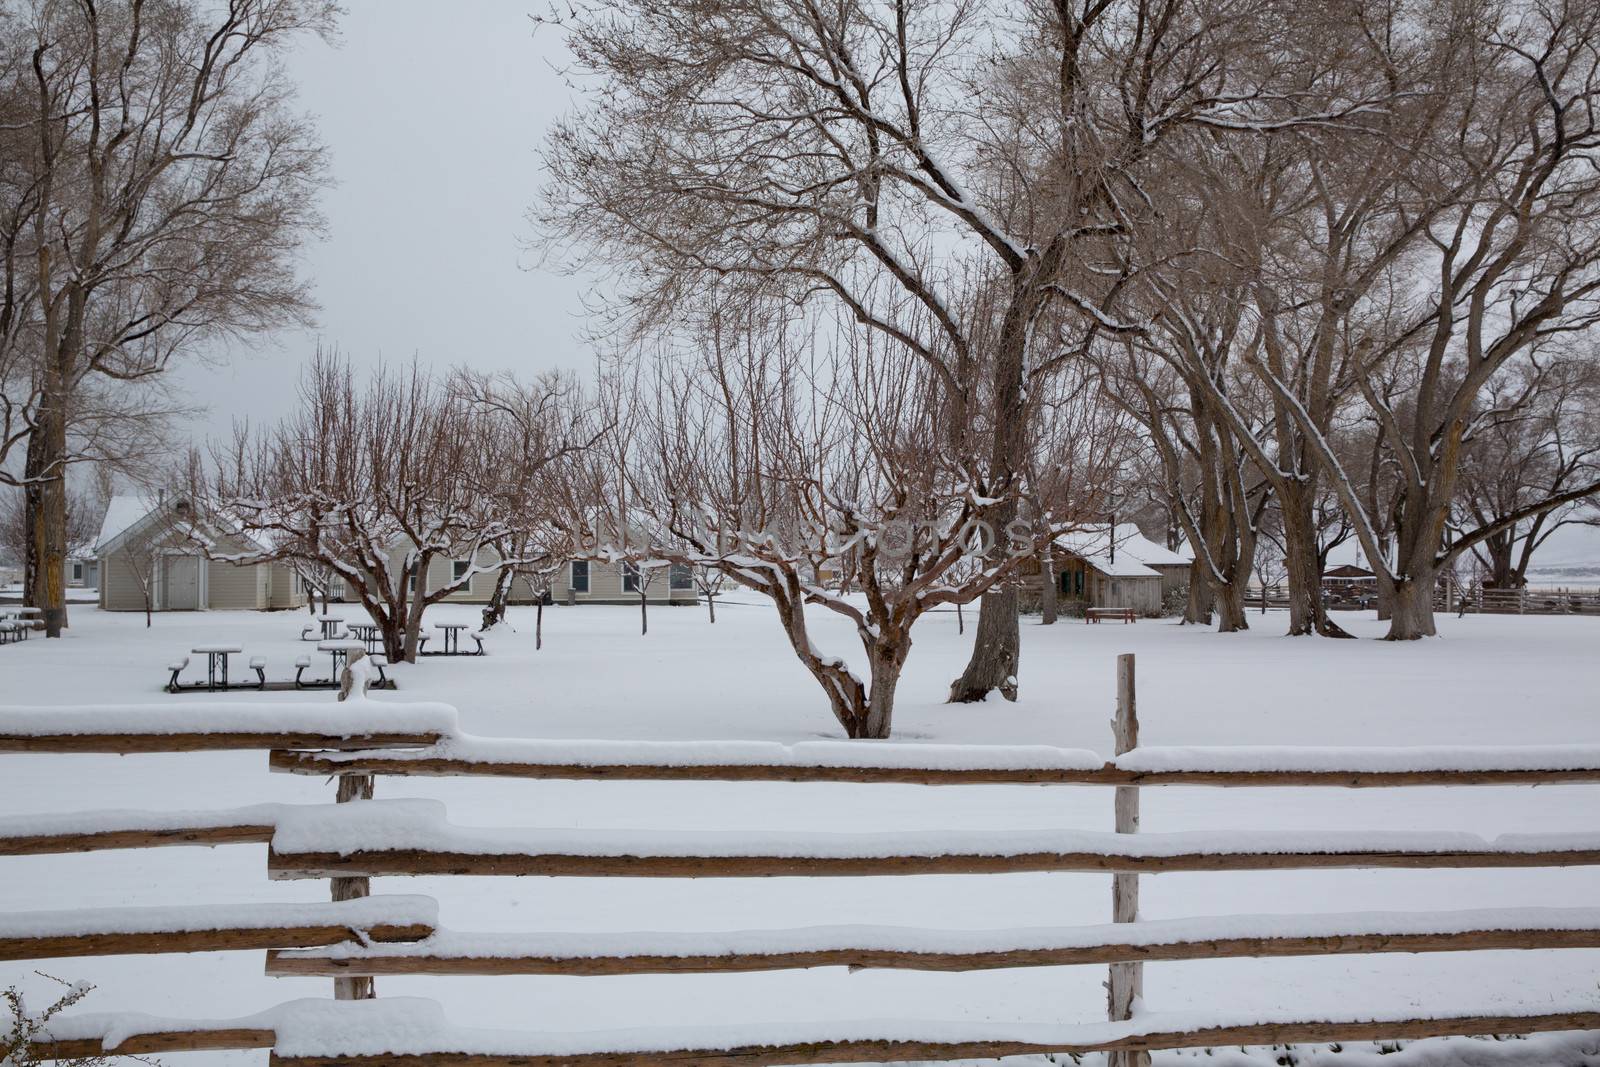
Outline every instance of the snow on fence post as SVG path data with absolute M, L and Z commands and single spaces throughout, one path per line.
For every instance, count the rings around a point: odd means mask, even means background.
M 348 656 L 340 676 L 339 702 L 355 699 L 364 702 L 371 680 L 371 663 L 362 649 L 352 649 Z M 338 779 L 336 802 L 343 803 L 356 799 L 369 800 L 374 796 L 375 775 L 342 775 Z M 337 1000 L 375 999 L 375 982 L 371 976 L 354 977 L 335 977 L 334 994 Z M 331 896 L 335 902 L 368 897 L 370 893 L 370 879 L 361 878 L 334 878 L 330 880 Z
M 1138 733 L 1135 688 L 1135 656 L 1129 653 L 1117 656 L 1117 712 L 1113 724 L 1116 754 L 1120 755 L 1138 747 Z M 1108 1013 L 1111 1022 L 1126 1021 L 1132 1017 L 1134 1004 L 1142 995 L 1142 964 L 1137 962 L 1109 964 Z M 1135 873 L 1113 874 L 1113 923 L 1132 923 L 1138 920 L 1139 875 Z M 1137 833 L 1139 829 L 1139 790 L 1137 786 L 1118 786 L 1115 790 L 1115 830 L 1119 833 Z M 1149 1053 L 1140 1051 L 1117 1051 L 1109 1054 L 1107 1067 L 1150 1067 Z
M 338 777 L 336 801 L 342 803 L 359 799 L 366 800 L 373 799 L 375 776 L 370 775 L 347 775 Z M 374 979 L 369 976 L 334 978 L 334 999 L 343 1000 L 371 999 L 375 997 Z M 331 897 L 335 902 L 363 898 L 370 896 L 370 880 L 365 877 L 347 878 L 331 878 Z

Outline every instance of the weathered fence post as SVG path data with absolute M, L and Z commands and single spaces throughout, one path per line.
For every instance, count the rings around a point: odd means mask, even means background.
M 1117 713 L 1113 724 L 1116 754 L 1121 755 L 1138 746 L 1135 682 L 1135 656 L 1129 653 L 1119 655 L 1117 663 Z M 1111 1022 L 1131 1019 L 1135 1000 L 1142 996 L 1142 963 L 1133 962 L 1109 964 L 1108 1011 Z M 1139 876 L 1135 873 L 1113 874 L 1113 922 L 1129 923 L 1138 921 Z M 1138 833 L 1140 810 L 1138 786 L 1118 786 L 1115 790 L 1115 830 L 1119 833 Z M 1151 1061 L 1147 1051 L 1111 1052 L 1107 1067 L 1149 1067 Z
M 362 653 L 355 651 L 341 673 L 341 687 L 337 698 L 342 702 L 354 694 L 359 699 L 363 698 L 369 679 L 364 665 L 360 665 Z M 374 796 L 375 775 L 343 775 L 338 778 L 336 802 L 343 803 L 355 800 L 370 800 Z M 375 997 L 375 986 L 372 976 L 356 977 L 335 977 L 334 982 L 334 995 L 337 1000 L 371 999 Z M 331 878 L 331 899 L 337 902 L 370 896 L 370 882 L 368 878 Z

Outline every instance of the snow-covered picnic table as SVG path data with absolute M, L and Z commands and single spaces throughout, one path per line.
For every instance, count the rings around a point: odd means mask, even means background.
M 345 638 L 347 639 L 326 640 L 319 642 L 317 646 L 318 650 L 329 653 L 332 661 L 332 677 L 336 681 L 347 657 L 351 651 L 366 651 L 365 641 Z
M 202 644 L 192 647 L 191 652 L 195 654 L 203 654 L 208 657 L 207 684 L 208 689 L 217 689 L 219 682 L 225 689 L 228 684 L 228 655 L 243 652 L 243 646 L 234 644 Z
M 440 651 L 430 654 L 435 655 L 483 655 L 482 635 L 475 631 L 471 634 L 477 646 L 475 652 L 461 653 L 459 649 L 459 637 L 460 631 L 473 629 L 470 625 L 458 623 L 438 623 L 433 628 L 442 632 L 442 647 Z
M 354 638 L 363 641 L 369 654 L 377 651 L 377 647 L 381 642 L 379 626 L 369 623 L 349 623 L 347 628 Z

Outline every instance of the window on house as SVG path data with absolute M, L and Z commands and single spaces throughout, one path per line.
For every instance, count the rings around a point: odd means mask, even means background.
M 72 581 L 80 583 L 83 579 L 84 571 L 84 564 L 80 561 L 72 563 Z
M 417 587 L 417 576 L 413 574 L 407 578 L 407 591 L 408 595 L 414 595 Z
M 625 563 L 621 564 L 622 588 L 624 592 L 637 593 L 640 587 L 640 573 L 637 567 L 631 563 Z
M 452 581 L 460 580 L 467 572 L 471 565 L 471 560 L 453 560 L 451 577 Z
M 672 590 L 686 590 L 694 587 L 692 569 L 687 565 L 681 564 L 672 564 L 669 573 L 669 585 Z
M 590 588 L 589 581 L 589 562 L 585 560 L 575 560 L 570 562 L 569 590 L 579 593 L 588 593 Z

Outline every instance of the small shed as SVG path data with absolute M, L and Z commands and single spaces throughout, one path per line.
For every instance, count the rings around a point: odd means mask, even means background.
M 112 497 L 96 547 L 99 608 L 105 610 L 144 611 L 147 591 L 153 611 L 293 608 L 305 601 L 284 564 L 273 562 L 239 563 L 208 557 L 207 549 L 216 548 L 225 553 L 251 554 L 262 547 L 240 533 L 206 528 L 196 521 L 187 502 L 180 497 L 148 497 L 135 494 Z
M 1086 607 L 1127 607 L 1147 616 L 1161 613 L 1166 579 L 1162 572 L 1147 564 L 1125 548 L 1136 539 L 1146 547 L 1147 554 L 1157 556 L 1156 550 L 1180 561 L 1185 581 L 1187 576 L 1187 562 L 1139 536 L 1135 527 L 1126 526 L 1127 536 L 1115 535 L 1108 525 L 1085 527 L 1057 539 L 1053 546 L 1058 598 L 1062 603 L 1077 602 Z M 1024 581 L 1023 605 L 1025 609 L 1037 609 L 1040 600 L 1039 581 Z M 1020 569 L 1024 575 L 1039 575 L 1042 569 L 1036 560 L 1025 561 Z

